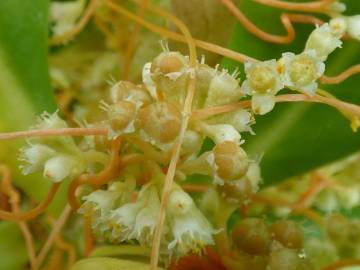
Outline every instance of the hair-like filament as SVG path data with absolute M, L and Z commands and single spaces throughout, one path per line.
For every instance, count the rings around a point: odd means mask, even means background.
M 54 183 L 50 188 L 47 197 L 39 204 L 34 208 L 30 210 L 24 211 L 26 212 L 9 212 L 1 210 L 0 211 L 0 219 L 4 220 L 13 221 L 23 221 L 35 218 L 36 217 L 44 212 L 48 206 L 52 201 L 57 191 L 60 186 L 60 183 Z
M 63 227 L 68 219 L 70 215 L 72 210 L 70 206 L 66 205 L 59 217 L 56 221 L 51 232 L 50 233 L 45 243 L 42 247 L 38 256 L 35 261 L 35 268 L 39 268 L 46 257 L 52 246 L 54 242 L 60 233 Z
M 126 80 L 128 79 L 131 65 L 135 51 L 138 41 L 141 28 L 140 24 L 136 23 L 136 24 L 128 41 L 126 52 L 124 58 L 124 66 L 123 79 Z M 145 11 L 147 7 L 149 0 L 142 0 L 140 6 L 139 4 L 138 13 L 138 17 L 143 19 L 145 15 Z
M 13 132 L 5 133 L 0 133 L 0 140 L 8 140 L 22 138 L 40 137 L 63 136 L 92 136 L 90 135 L 99 136 L 105 136 L 109 133 L 107 128 L 54 128 L 52 129 L 37 129 L 22 131 Z
M 5 164 L 0 164 L 0 173 L 2 174 L 1 191 L 8 196 L 9 200 L 11 204 L 11 208 L 12 212 L 16 214 L 20 212 L 20 195 L 12 185 L 11 182 L 11 173 L 9 168 Z M 19 221 L 17 222 L 22 233 L 24 238 L 30 263 L 31 269 L 35 269 L 35 259 L 36 253 L 32 234 L 26 222 L 24 221 Z
M 358 73 L 360 73 L 360 63 L 349 68 L 338 75 L 336 76 L 327 76 L 323 75 L 320 79 L 320 82 L 324 84 L 338 84 L 344 81 L 350 77 Z
M 299 11 L 312 12 L 323 13 L 328 14 L 329 10 L 327 9 L 330 5 L 336 1 L 337 0 L 325 0 L 315 1 L 304 3 L 297 3 L 279 0 L 252 0 L 258 3 L 260 3 L 264 5 L 273 7 L 283 9 L 294 11 Z
M 303 94 L 286 94 L 275 96 L 275 102 L 297 102 L 301 101 L 306 102 L 321 103 L 326 104 L 333 107 L 342 112 L 345 112 L 356 117 L 360 117 L 360 106 L 335 99 L 319 95 L 310 96 Z M 220 106 L 213 107 L 197 110 L 192 113 L 191 120 L 198 120 L 202 119 L 219 114 L 232 111 L 239 109 L 245 109 L 251 107 L 251 100 L 245 100 L 237 103 Z
M 104 0 L 104 2 L 109 8 L 118 13 L 130 19 L 131 20 L 135 21 L 151 31 L 156 33 L 162 36 L 178 42 L 186 43 L 186 38 L 182 35 L 151 23 L 135 15 L 119 5 L 115 4 L 112 0 Z M 219 54 L 239 62 L 243 63 L 247 61 L 258 61 L 253 58 L 248 56 L 234 51 L 211 43 L 200 40 L 194 39 L 194 42 L 197 47 Z
M 282 13 L 280 16 L 280 20 L 285 29 L 287 33 L 285 36 L 271 34 L 266 32 L 262 30 L 249 20 L 236 6 L 231 0 L 220 0 L 227 8 L 238 20 L 245 28 L 249 32 L 261 39 L 268 42 L 282 44 L 287 44 L 291 43 L 294 39 L 296 34 L 292 22 L 303 23 L 318 24 L 322 24 L 323 21 L 311 15 Z

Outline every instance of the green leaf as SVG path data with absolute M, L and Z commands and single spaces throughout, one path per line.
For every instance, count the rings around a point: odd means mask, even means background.
M 120 270 L 118 269 L 125 270 L 148 270 L 150 266 L 147 264 L 142 263 L 133 261 L 116 259 L 111 258 L 100 257 L 96 258 L 84 259 L 77 262 L 70 270 Z M 163 268 L 159 268 L 157 269 L 161 269 Z
M 20 229 L 16 223 L 6 222 L 2 222 L 0 225 L 0 233 L 1 237 L 0 246 L 0 268 L 8 270 L 19 270 L 24 269 L 28 261 L 26 247 Z
M 349 121 L 342 116 L 339 112 L 325 105 L 297 103 L 298 104 L 278 104 L 272 112 L 265 116 L 258 116 L 254 129 L 256 136 L 246 136 L 244 146 L 251 155 L 264 154 L 261 164 L 264 179 L 267 186 L 295 175 L 301 174 L 322 165 L 346 156 L 360 149 L 360 134 L 352 132 L 349 125 Z M 297 36 L 294 42 L 289 45 L 272 44 L 261 40 L 246 31 L 239 23 L 236 27 L 230 48 L 262 60 L 277 58 L 281 57 L 282 52 L 290 51 L 298 53 L 303 50 L 307 37 L 315 27 L 310 25 L 296 25 Z M 276 34 L 284 34 L 283 27 L 279 21 L 280 10 L 260 6 L 252 1 L 242 1 L 240 8 L 254 23 L 264 30 Z M 343 47 L 331 55 L 326 63 L 326 75 L 332 75 L 337 74 L 354 64 L 360 63 L 360 43 L 355 41 L 345 41 Z M 360 104 L 360 92 L 358 88 L 360 81 L 360 75 L 355 75 L 340 85 L 324 86 L 330 92 L 339 98 L 348 102 Z M 349 14 L 360 14 L 360 2 L 356 0 L 346 1 Z M 240 64 L 226 60 L 224 65 L 231 69 Z
M 49 80 L 47 57 L 48 53 L 47 40 L 48 24 L 47 20 L 48 16 L 48 0 L 0 0 L 0 36 L 0 132 L 7 132 L 27 129 L 34 124 L 36 115 L 41 113 L 45 110 L 51 112 L 56 109 L 53 92 Z M 18 141 L 4 142 L 0 142 L 0 162 L 8 164 L 12 167 L 16 184 L 30 196 L 38 201 L 46 195 L 49 183 L 42 179 L 40 175 L 25 177 L 19 174 L 17 158 L 18 150 L 24 143 L 23 139 Z

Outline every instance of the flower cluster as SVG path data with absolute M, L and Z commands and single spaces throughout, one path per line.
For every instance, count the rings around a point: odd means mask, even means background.
M 50 137 L 52 138 L 37 139 L 33 139 L 28 142 L 28 146 L 24 147 L 21 151 L 19 159 L 25 163 L 21 167 L 23 174 L 27 174 L 42 170 L 44 177 L 49 179 L 54 182 L 59 182 L 63 180 L 67 177 L 73 177 L 85 171 L 87 167 L 87 163 L 82 151 L 79 148 L 71 137 Z M 43 129 L 66 128 L 67 126 L 66 122 L 60 118 L 56 112 L 52 114 L 45 113 L 39 118 L 38 123 L 35 127 L 37 129 Z

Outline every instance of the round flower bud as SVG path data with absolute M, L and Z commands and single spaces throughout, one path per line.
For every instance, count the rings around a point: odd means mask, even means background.
M 169 197 L 167 207 L 168 205 L 169 212 L 175 215 L 179 215 L 186 214 L 191 209 L 193 205 L 193 201 L 191 197 L 185 192 L 181 190 L 175 190 L 173 191 L 172 191 Z
M 360 15 L 354 15 L 356 16 L 351 16 L 347 18 L 348 27 L 347 30 L 348 33 L 351 37 L 360 41 Z
M 146 105 L 150 103 L 151 101 L 150 95 L 142 88 L 130 82 L 126 81 L 121 81 L 117 83 L 110 89 L 110 91 L 111 99 L 114 104 L 120 101 L 125 100 L 135 102 L 141 102 L 141 103 Z
M 321 26 L 316 28 L 310 35 L 305 46 L 305 50 L 314 50 L 316 53 L 316 57 L 323 61 L 327 59 L 328 55 L 334 51 L 337 47 L 341 47 L 342 43 L 340 39 L 346 28 L 340 23 L 341 19 L 339 18 L 331 22 L 334 29 L 326 23 Z M 299 63 L 294 71 L 295 75 L 294 76 L 298 76 L 298 71 L 302 71 L 306 82 L 306 77 L 310 78 L 312 73 L 316 73 L 314 65 L 312 63 L 311 59 L 305 58 L 307 57 L 299 59 Z M 306 65 L 308 67 L 305 72 Z M 335 33 L 341 33 L 339 34 Z
M 254 255 L 264 255 L 270 252 L 271 239 L 266 225 L 262 219 L 256 218 L 245 218 L 247 219 L 240 220 L 235 226 L 232 232 L 232 237 L 234 245 L 239 249 L 249 254 Z
M 239 146 L 235 143 L 230 141 L 226 141 L 226 142 L 216 145 L 213 150 L 214 154 L 214 160 L 217 167 L 217 173 L 222 179 L 227 180 L 234 180 L 239 179 L 245 175 L 249 167 L 249 163 L 247 155 L 245 151 Z
M 271 235 L 274 239 L 281 243 L 284 246 L 288 248 L 301 249 L 303 246 L 304 238 L 302 228 L 296 222 L 292 221 L 282 220 L 284 221 L 279 221 L 271 225 L 270 229 Z
M 116 132 L 121 131 L 127 127 L 133 120 L 136 112 L 136 106 L 133 102 L 122 100 L 123 101 L 119 101 L 115 104 L 110 106 L 108 111 L 108 115 L 110 122 L 111 129 Z
M 174 105 L 170 103 L 164 102 L 157 102 L 149 105 L 139 110 L 138 117 L 139 125 L 144 131 L 148 135 L 153 139 L 160 143 L 168 143 L 173 141 L 179 134 L 181 127 L 181 123 L 182 117 L 181 113 L 178 108 Z
M 54 182 L 59 182 L 63 180 L 65 178 L 73 173 L 73 170 L 77 164 L 76 160 L 72 157 L 67 155 L 60 155 L 62 156 L 57 156 L 50 159 L 45 163 L 43 173 L 44 177 L 51 179 Z
M 178 52 L 162 52 L 161 54 L 156 57 L 153 61 L 151 65 L 151 71 L 154 72 L 160 71 L 161 73 L 166 74 L 172 73 L 179 72 L 187 65 L 187 60 L 183 55 Z

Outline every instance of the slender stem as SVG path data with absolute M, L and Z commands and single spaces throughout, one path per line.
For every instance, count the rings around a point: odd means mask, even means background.
M 344 81 L 349 78 L 349 77 L 358 73 L 360 73 L 360 64 L 356 65 L 355 65 L 349 68 L 343 72 L 336 76 L 325 76 L 325 75 L 320 78 L 320 82 L 324 84 L 338 84 Z
M 282 95 L 275 96 L 275 102 L 308 102 L 321 103 L 326 104 L 335 108 L 338 110 L 346 112 L 358 117 L 360 117 L 360 106 L 335 99 L 318 95 L 313 96 L 309 96 L 302 94 L 286 94 Z M 236 110 L 249 108 L 251 107 L 251 103 L 250 99 L 245 101 L 241 101 L 237 103 L 220 106 L 213 107 L 197 110 L 192 113 L 191 120 L 198 120 L 213 116 L 219 114 Z
M 46 241 L 39 254 L 39 255 L 36 260 L 35 265 L 39 268 L 44 260 L 56 238 L 60 233 L 63 227 L 68 219 L 70 215 L 72 210 L 70 206 L 66 205 L 60 216 L 57 220 L 51 232 Z
M 178 42 L 186 43 L 186 40 L 184 36 L 175 32 L 170 31 L 166 29 L 151 23 L 137 16 L 110 0 L 104 0 L 104 3 L 110 8 L 120 14 L 121 14 L 131 20 L 135 21 L 151 31 L 161 35 L 162 36 Z M 200 48 L 219 54 L 237 61 L 243 63 L 247 61 L 258 61 L 258 60 L 248 56 L 214 44 L 200 40 L 194 39 L 195 45 Z
M 40 137 L 63 136 L 105 136 L 109 133 L 107 128 L 55 128 L 53 129 L 38 129 L 23 131 L 4 133 L 0 133 L 0 140 L 8 140 L 22 138 Z
M 39 205 L 32 209 L 25 212 L 10 213 L 6 211 L 0 210 L 0 219 L 11 221 L 23 221 L 35 218 L 36 217 L 42 213 L 52 201 L 61 183 L 54 183 L 51 187 L 47 196 L 44 201 L 42 201 Z
M 325 0 L 315 1 L 304 3 L 296 3 L 279 0 L 252 0 L 258 3 L 260 3 L 264 5 L 282 9 L 285 9 L 293 11 L 300 11 L 311 12 L 326 13 L 327 15 L 328 10 L 325 8 L 327 7 L 336 1 L 337 0 Z

